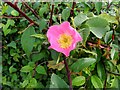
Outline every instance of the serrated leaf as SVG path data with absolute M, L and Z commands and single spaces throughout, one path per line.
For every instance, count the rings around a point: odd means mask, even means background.
M 23 66 L 20 71 L 23 72 L 29 72 L 33 70 L 33 68 L 28 65 L 27 66 Z
M 94 74 L 91 78 L 91 81 L 94 87 L 97 88 L 103 88 L 103 84 L 99 78 L 95 75 Z
M 64 20 L 68 20 L 68 19 L 70 15 L 70 8 L 67 8 L 62 11 L 62 15 L 61 15 L 63 19 Z
M 101 39 L 105 34 L 109 29 L 110 31 L 110 26 L 109 28 L 107 20 L 104 19 L 99 17 L 94 17 L 90 19 L 85 23 L 89 26 L 90 31 L 96 36 L 96 37 Z
M 51 78 L 51 82 L 50 89 L 51 90 L 54 88 L 69 88 L 69 87 L 66 82 L 57 75 L 56 74 L 52 74 Z
M 72 71 L 77 72 L 79 72 L 85 68 L 91 65 L 96 62 L 96 59 L 92 58 L 81 58 L 82 59 L 78 59 L 78 61 L 74 62 L 76 63 L 73 63 L 71 67 Z
M 36 69 L 37 73 L 46 75 L 46 71 L 44 67 L 39 65 L 36 67 Z
M 87 20 L 88 18 L 86 14 L 80 14 L 76 16 L 75 15 L 74 22 L 76 26 L 80 26 L 83 22 Z
M 21 38 L 21 41 L 22 47 L 28 57 L 29 57 L 33 48 L 34 42 L 35 42 L 35 38 L 31 37 L 31 35 L 35 34 L 35 31 L 33 27 L 30 27 L 26 29 L 23 34 Z
M 72 85 L 75 86 L 82 86 L 85 82 L 85 77 L 83 76 L 79 76 L 75 77 L 72 81 Z

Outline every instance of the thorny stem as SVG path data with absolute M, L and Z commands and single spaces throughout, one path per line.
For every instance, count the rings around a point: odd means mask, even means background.
M 53 25 L 52 24 L 52 17 L 54 8 L 54 4 L 53 3 L 52 7 L 50 19 L 49 26 Z
M 35 16 L 39 19 L 39 17 L 35 11 L 25 2 L 22 0 L 22 2 L 26 7 L 30 9 Z
M 69 89 L 72 90 L 73 90 L 72 85 L 71 75 L 70 71 L 68 67 L 68 65 L 66 61 L 66 59 L 64 59 L 64 62 L 67 73 L 67 75 L 69 83 Z
M 7 0 L 5 0 L 6 3 L 16 10 L 23 16 L 31 23 L 34 23 L 34 25 L 39 26 L 39 25 L 32 20 L 23 12 L 15 5 Z

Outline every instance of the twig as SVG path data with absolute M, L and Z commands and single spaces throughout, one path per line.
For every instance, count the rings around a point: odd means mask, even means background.
M 52 17 L 54 8 L 54 4 L 53 3 L 52 7 L 50 19 L 49 26 L 53 25 L 52 24 Z
M 23 16 L 12 16 L 2 15 L 4 16 L 0 16 L 0 18 L 23 18 Z
M 39 17 L 35 11 L 25 2 L 22 0 L 22 2 L 26 7 L 30 9 L 35 16 L 39 19 Z
M 96 46 L 96 48 L 98 43 L 90 41 L 87 41 L 87 44 L 94 47 Z M 102 48 L 107 48 L 111 49 L 113 48 L 108 45 L 102 44 L 100 44 L 99 47 Z
M 33 24 L 35 23 L 32 23 L 28 25 L 28 27 L 23 30 L 18 32 L 20 35 L 22 33 L 31 26 L 35 25 Z
M 72 90 L 73 90 L 72 85 L 71 75 L 70 71 L 68 67 L 68 65 L 66 61 L 66 59 L 64 59 L 64 62 L 67 73 L 67 75 L 69 83 L 69 89 Z
M 38 62 L 36 62 L 32 75 L 32 77 L 34 77 L 36 72 L 36 68 L 38 64 Z
M 33 24 L 39 27 L 39 25 L 32 20 L 23 12 L 15 5 L 7 0 L 5 0 L 6 2 L 4 3 L 6 3 L 16 10 L 23 16 L 31 23 L 35 23 Z
M 74 17 L 74 8 L 76 4 L 76 2 L 73 2 L 72 8 L 70 13 L 72 17 L 73 15 Z

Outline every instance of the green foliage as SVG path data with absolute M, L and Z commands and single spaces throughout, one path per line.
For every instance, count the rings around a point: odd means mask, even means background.
M 82 58 L 80 59 L 74 63 L 72 64 L 71 69 L 75 72 L 79 72 L 85 68 L 86 68 L 95 62 L 96 62 L 96 59 L 92 58 Z
M 24 32 L 21 38 L 21 41 L 22 47 L 28 57 L 29 57 L 33 48 L 33 47 L 35 40 L 33 37 L 30 36 L 33 34 L 35 34 L 34 28 L 32 27 L 28 27 Z
M 94 75 L 91 77 L 91 81 L 94 87 L 97 88 L 103 88 L 103 84 L 101 80 L 100 81 L 100 77 L 99 79 L 96 75 Z
M 51 83 L 50 87 L 51 89 L 54 88 L 68 88 L 68 86 L 65 81 L 60 78 L 60 77 L 55 74 L 52 74 L 51 79 Z
M 41 74 L 45 74 L 46 76 L 46 72 L 43 66 L 38 65 L 36 68 L 37 73 Z
M 82 13 L 78 14 L 76 17 L 75 15 L 74 22 L 76 26 L 80 26 L 83 22 L 87 20 L 88 18 L 86 14 L 80 14 Z
M 90 19 L 85 23 L 89 26 L 90 31 L 97 37 L 100 38 L 102 38 L 105 34 L 110 28 L 109 28 L 107 20 L 106 20 L 102 18 L 96 17 L 94 17 Z
M 85 77 L 83 76 L 79 76 L 75 77 L 72 81 L 72 85 L 75 86 L 82 86 L 85 82 Z
M 70 15 L 70 9 L 68 8 L 64 9 L 62 12 L 62 16 L 63 20 L 68 20 L 68 19 Z
M 69 69 L 71 73 L 72 85 L 75 90 L 86 88 L 84 89 L 90 90 L 108 88 L 117 89 L 119 90 L 120 84 L 120 42 L 120 2 L 117 0 L 113 0 L 116 2 L 81 2 L 81 0 L 78 0 L 78 2 L 75 2 L 73 7 L 73 2 L 25 2 L 33 11 L 32 11 L 21 2 L 16 3 L 16 5 L 19 9 L 25 13 L 27 17 L 31 19 L 30 21 L 27 19 L 19 12 L 4 2 L 0 2 L 0 7 L 1 11 L 0 14 L 2 18 L 0 24 L 0 30 L 1 28 L 0 35 L 0 49 L 3 49 L 0 53 L 0 85 L 2 84 L 3 89 L 7 90 L 17 88 L 41 88 L 45 89 L 45 88 L 49 89 L 58 88 L 68 90 L 69 88 L 69 82 L 67 78 L 67 75 L 64 62 L 64 56 L 60 53 L 54 50 L 48 49 L 49 45 L 50 45 L 46 36 L 46 33 L 51 23 L 53 25 L 59 24 L 65 21 L 69 21 L 71 26 L 77 30 L 82 37 L 82 41 L 78 43 L 76 48 L 70 52 L 70 56 L 66 58 L 68 65 Z M 51 13 L 53 8 L 53 12 L 51 16 Z M 37 25 L 33 23 L 37 23 Z

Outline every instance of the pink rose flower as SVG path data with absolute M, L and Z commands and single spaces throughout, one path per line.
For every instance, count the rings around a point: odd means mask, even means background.
M 70 51 L 76 48 L 76 46 L 77 42 L 82 41 L 82 37 L 80 35 L 75 29 L 71 27 L 69 22 L 67 21 L 64 22 L 59 25 L 56 25 L 50 26 L 47 32 L 47 36 L 49 43 L 50 41 L 50 47 L 48 48 L 56 50 L 57 52 L 61 52 L 62 53 L 67 57 L 69 56 Z

